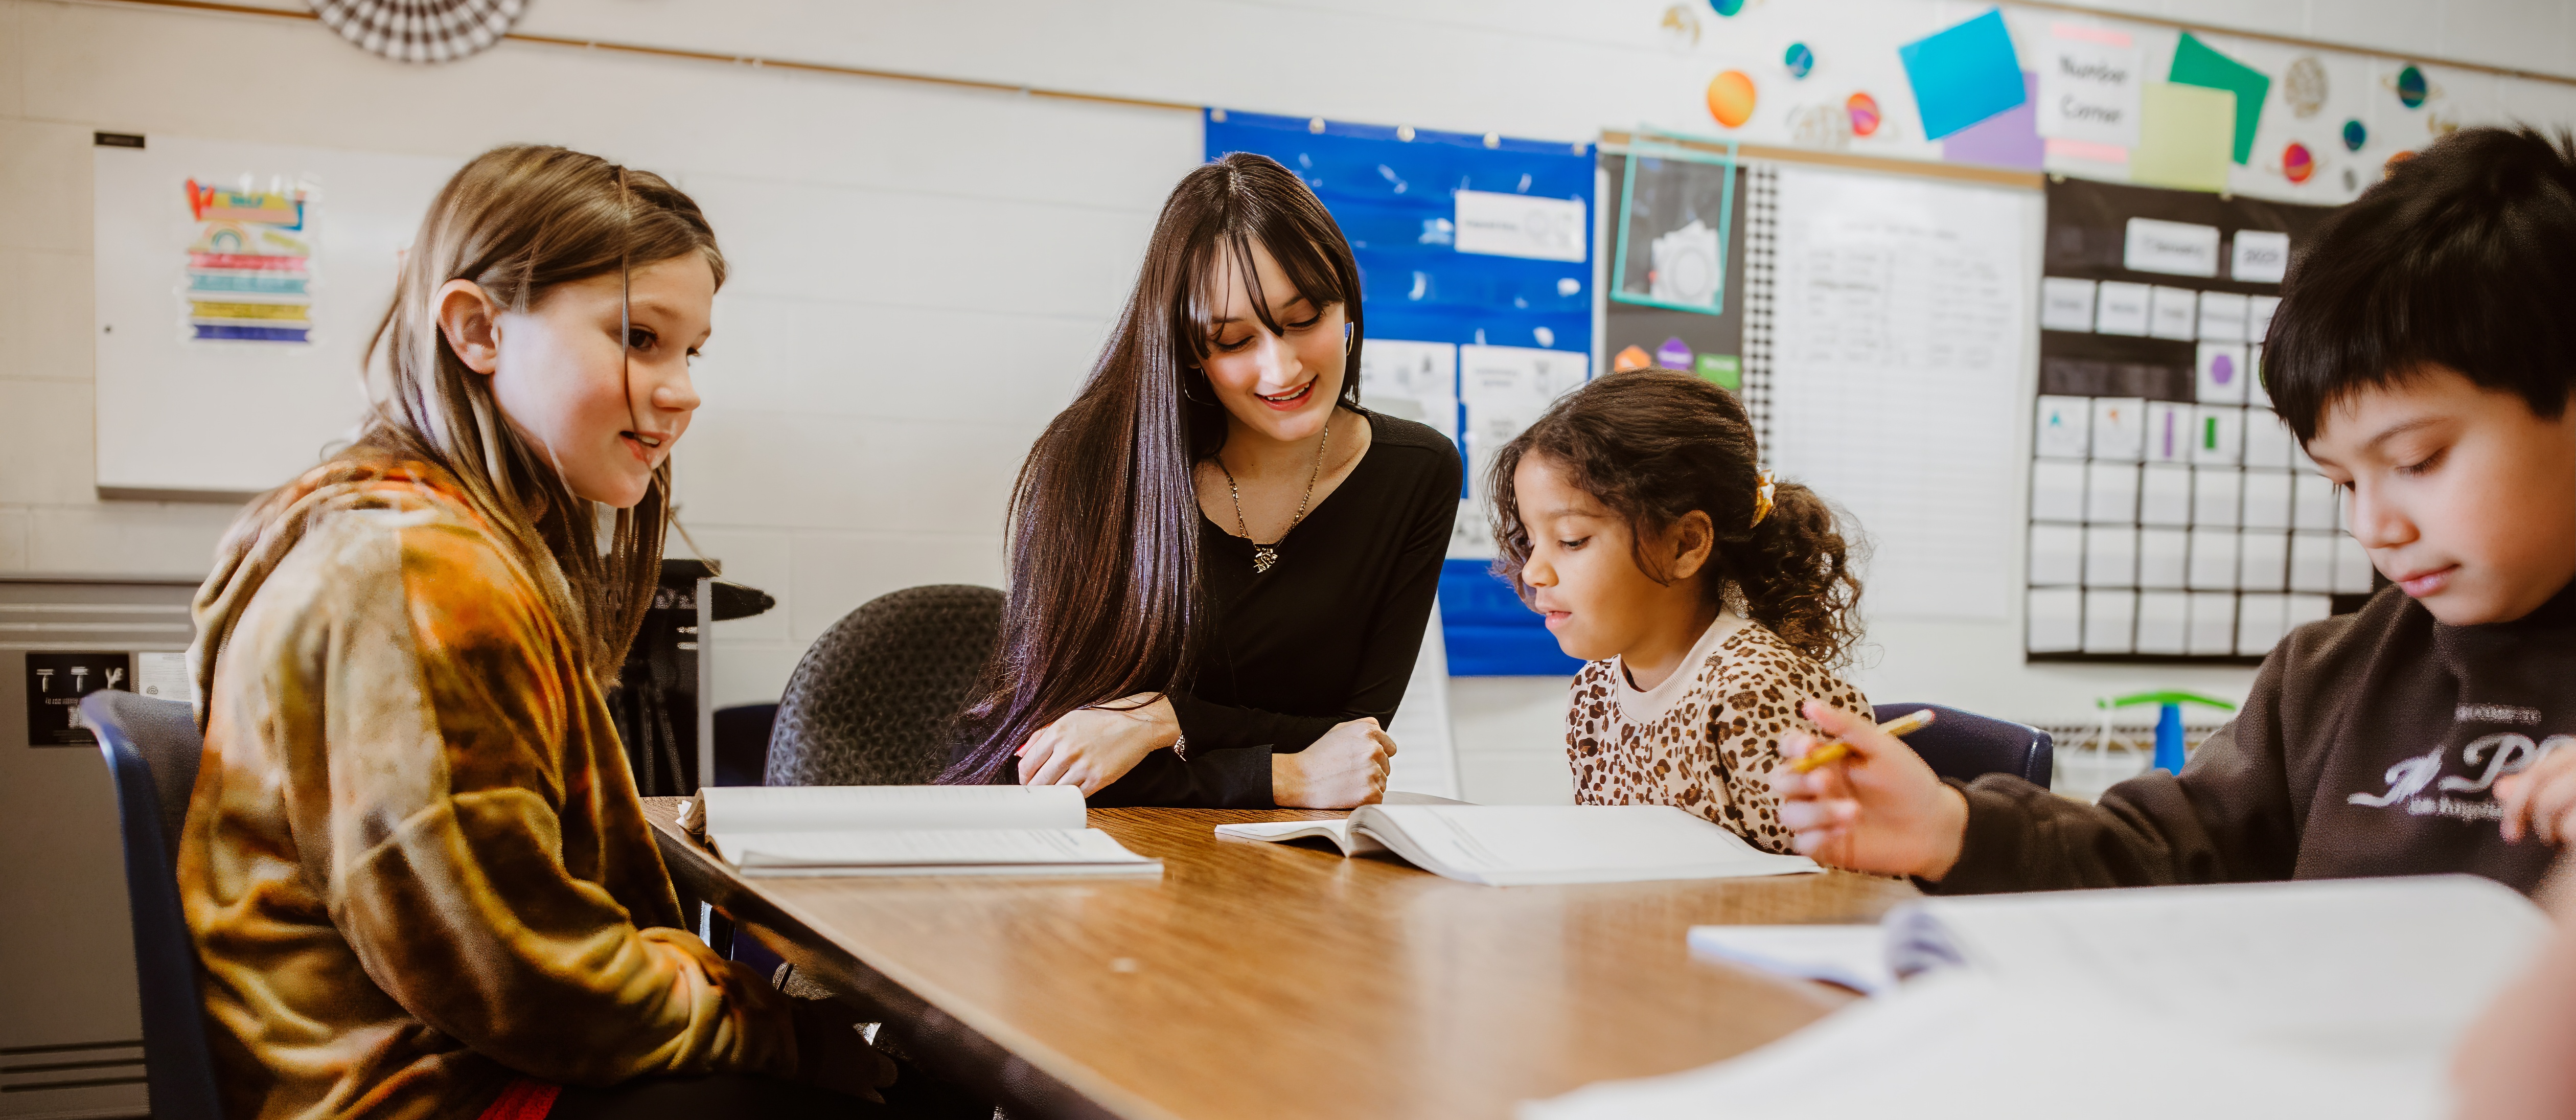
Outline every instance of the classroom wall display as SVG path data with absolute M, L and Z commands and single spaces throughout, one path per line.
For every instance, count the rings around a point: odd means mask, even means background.
M 1747 390 L 1744 374 L 1745 237 L 1737 235 L 1745 223 L 1733 222 L 1724 236 L 1713 239 L 1724 255 L 1724 272 L 1715 285 L 1718 291 L 1735 294 L 1720 301 L 1716 311 L 1662 306 L 1651 300 L 1607 300 L 1600 348 L 1611 371 L 1655 367 L 1694 373 L 1742 396 Z M 1606 143 L 1599 154 L 1600 181 L 1614 186 L 1624 181 L 1632 150 Z M 1652 291 L 1644 260 L 1634 260 L 1618 285 Z M 1732 179 L 1736 199 L 1744 198 L 1750 171 L 1740 162 L 1722 172 Z M 1688 226 L 1677 210 L 1663 224 Z M 1710 199 L 1709 183 L 1700 182 L 1699 196 Z M 1640 163 L 1662 161 L 1662 156 L 1641 156 Z M 1693 166 L 1704 173 L 1716 169 L 1704 163 Z M 1643 236 L 1632 231 L 1632 241 Z
M 2015 535 L 2016 417 L 2028 354 L 2033 281 L 2028 266 L 2041 197 L 2030 189 L 1781 163 L 1768 187 L 1757 187 L 1748 290 L 1758 302 L 1748 317 L 1747 336 L 1767 335 L 1767 350 L 1749 341 L 1748 377 L 1767 379 L 1767 454 L 1781 478 L 1809 485 L 1843 510 L 1869 546 L 1863 603 L 1870 617 L 2008 618 L 2011 605 L 2010 558 Z
M 1204 116 L 1206 156 L 1242 151 L 1267 155 L 1301 175 L 1349 237 L 1362 276 L 1365 334 L 1358 351 L 1363 403 L 1424 422 L 1460 441 L 1468 479 L 1438 595 L 1451 675 L 1570 675 L 1581 663 L 1562 654 L 1540 620 L 1489 570 L 1493 554 L 1481 478 L 1498 449 L 1592 372 L 1595 265 L 1595 157 L 1592 145 L 1209 109 Z
M 2066 179 L 2048 186 L 2046 250 L 2039 302 L 2040 373 L 2035 404 L 2028 535 L 2026 656 L 2033 661 L 2092 660 L 2255 664 L 2292 626 L 2356 606 L 2374 585 L 2368 556 L 2342 528 L 2339 497 L 2270 408 L 2259 375 L 2263 342 L 2292 247 L 2330 208 Z
M 155 136 L 103 138 L 94 155 L 95 314 L 97 487 L 103 497 L 233 500 L 285 483 L 351 434 L 367 409 L 364 369 L 367 345 L 392 293 L 397 263 L 435 192 L 459 165 L 447 159 Z

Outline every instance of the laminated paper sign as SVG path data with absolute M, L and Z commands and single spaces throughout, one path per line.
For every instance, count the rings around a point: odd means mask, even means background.
M 2037 131 L 2045 138 L 2120 149 L 2122 157 L 2139 142 L 2140 51 L 2122 33 L 2063 28 L 2046 40 L 2038 74 Z M 2070 31 L 2082 34 L 2082 38 L 2067 37 Z
M 1584 261 L 1590 228 L 1583 201 L 1486 191 L 1460 190 L 1455 192 L 1455 248 L 1458 252 L 1574 262 Z

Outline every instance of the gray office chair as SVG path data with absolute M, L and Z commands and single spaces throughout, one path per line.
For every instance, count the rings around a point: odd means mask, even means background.
M 862 605 L 827 630 L 803 657 L 779 703 L 764 774 L 766 785 L 927 785 L 948 763 L 949 733 L 997 642 L 1005 596 L 1000 590 L 972 585 L 930 585 L 895 591 Z
M 84 719 L 97 736 L 115 789 L 120 818 L 140 990 L 148 1098 L 152 1116 L 160 1120 L 223 1120 L 200 994 L 197 960 L 174 876 L 181 831 L 202 756 L 202 743 L 189 704 L 112 690 L 92 693 L 80 703 Z

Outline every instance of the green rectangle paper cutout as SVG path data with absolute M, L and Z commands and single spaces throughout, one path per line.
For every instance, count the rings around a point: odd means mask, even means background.
M 1698 376 L 1732 392 L 1741 391 L 1742 371 L 1740 357 L 1736 355 L 1712 354 L 1702 353 L 1696 357 L 1696 372 Z
M 2248 164 L 2265 100 L 2271 83 L 2267 76 L 2214 50 L 2186 31 L 2180 37 L 2168 77 L 2169 82 L 2232 92 L 2237 96 L 2232 161 L 2240 166 Z

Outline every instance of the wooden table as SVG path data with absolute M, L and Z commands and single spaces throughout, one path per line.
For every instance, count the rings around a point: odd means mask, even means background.
M 1916 892 L 1905 884 L 1844 873 L 1743 880 L 1498 888 L 1451 882 L 1385 856 L 1346 859 L 1326 849 L 1215 838 L 1215 823 L 1338 817 L 1314 811 L 1091 810 L 1089 821 L 1134 850 L 1166 861 L 1161 879 L 740 878 L 675 825 L 676 799 L 646 799 L 667 862 L 683 894 L 702 898 L 835 991 L 880 1005 L 889 1030 L 926 1068 L 1001 1098 L 1012 1114 L 1181 1118 L 1508 1117 L 1516 1101 L 1558 1094 L 1597 1080 L 1676 1072 L 1740 1053 L 1801 1027 L 1850 998 L 1833 989 L 1693 959 L 1684 940 L 1690 924 L 1870 921 Z

